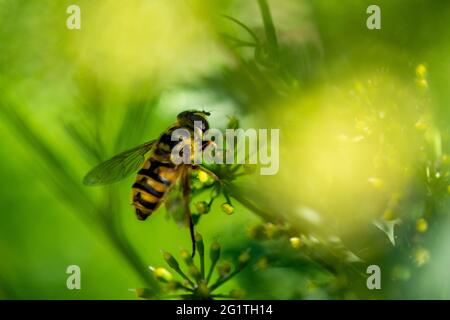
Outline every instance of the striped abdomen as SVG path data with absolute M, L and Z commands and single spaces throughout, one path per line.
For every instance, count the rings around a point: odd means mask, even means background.
M 150 157 L 145 162 L 142 168 L 138 173 L 136 180 L 132 187 L 132 199 L 136 214 L 139 220 L 144 220 L 149 216 L 158 208 L 171 185 L 175 183 L 179 175 L 179 171 L 173 163 L 169 161 L 158 161 L 155 157 Z

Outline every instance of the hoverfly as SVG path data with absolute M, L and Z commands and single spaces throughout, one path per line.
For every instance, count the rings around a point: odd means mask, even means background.
M 201 169 L 217 180 L 215 174 L 205 168 L 191 164 L 174 164 L 171 159 L 172 150 L 180 141 L 172 141 L 172 134 L 174 130 L 182 128 L 192 133 L 196 130 L 206 131 L 210 128 L 206 117 L 211 114 L 208 112 L 191 110 L 182 112 L 177 116 L 177 121 L 156 139 L 143 144 L 119 154 L 93 168 L 84 178 L 83 183 L 89 186 L 94 186 L 110 184 L 117 182 L 137 171 L 136 179 L 132 187 L 132 204 L 138 219 L 143 220 L 147 219 L 153 212 L 157 210 L 166 199 L 169 192 L 176 183 L 180 182 L 182 188 L 183 206 L 185 217 L 190 229 L 190 234 L 193 245 L 193 257 L 195 253 L 194 225 L 189 206 L 190 182 L 191 170 Z M 194 127 L 194 122 L 203 124 L 201 128 Z M 207 146 L 209 142 L 203 142 L 202 149 Z

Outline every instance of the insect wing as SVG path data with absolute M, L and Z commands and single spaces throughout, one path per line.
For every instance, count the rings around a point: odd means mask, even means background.
M 145 154 L 150 151 L 155 141 L 151 141 L 134 148 L 123 152 L 106 161 L 101 163 L 95 167 L 84 177 L 83 182 L 85 185 L 92 186 L 110 184 L 117 182 L 128 176 L 134 172 L 136 172 L 143 163 L 145 159 Z

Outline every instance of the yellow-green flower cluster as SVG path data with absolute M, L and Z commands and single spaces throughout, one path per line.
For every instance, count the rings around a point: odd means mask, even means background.
M 219 262 L 221 254 L 221 245 L 217 242 L 213 242 L 210 247 L 209 252 L 209 259 L 210 261 L 208 271 L 205 265 L 205 250 L 203 238 L 198 232 L 195 236 L 195 245 L 198 253 L 199 261 L 198 267 L 188 250 L 181 250 L 180 256 L 186 266 L 186 272 L 182 270 L 179 263 L 172 254 L 163 251 L 163 257 L 172 272 L 164 268 L 160 267 L 154 268 L 150 268 L 157 280 L 162 283 L 167 293 L 167 298 L 202 299 L 227 298 L 243 298 L 243 291 L 239 289 L 234 289 L 227 294 L 215 293 L 216 290 L 233 277 L 242 271 L 247 266 L 251 259 L 249 250 L 243 252 L 237 258 L 234 264 L 228 261 Z M 144 288 L 136 289 L 137 296 L 141 298 L 150 299 L 153 297 L 151 290 Z M 216 281 L 212 281 L 213 275 L 215 268 L 217 272 Z M 176 279 L 173 272 L 178 275 L 180 279 Z

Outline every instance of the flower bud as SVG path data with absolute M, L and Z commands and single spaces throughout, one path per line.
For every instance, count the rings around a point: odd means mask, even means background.
M 195 207 L 196 205 L 197 212 L 201 214 L 205 214 L 209 213 L 210 209 L 209 204 L 205 201 L 198 201 L 200 202 L 196 202 Z
M 195 241 L 196 247 L 201 257 L 202 256 L 204 255 L 204 246 L 203 239 L 201 235 L 202 234 L 196 233 L 195 236 Z
M 168 282 L 173 280 L 173 276 L 172 275 L 167 269 L 160 267 L 156 268 L 153 270 L 155 277 L 159 280 L 163 282 Z
M 208 177 L 209 178 L 207 173 L 201 170 L 198 173 L 198 178 L 200 182 L 204 183 L 208 181 Z
M 220 277 L 224 277 L 228 275 L 230 273 L 231 269 L 231 264 L 229 262 L 225 261 L 226 262 L 222 262 L 217 268 L 218 272 L 220 276 Z
M 387 209 L 383 214 L 383 219 L 387 221 L 389 221 L 394 220 L 395 216 L 392 210 L 391 209 Z
M 226 213 L 228 215 L 230 215 L 234 213 L 234 208 L 231 204 L 227 203 L 223 203 L 221 206 L 222 211 Z
M 417 266 L 420 267 L 427 263 L 428 262 L 430 258 L 430 254 L 428 250 L 424 248 L 420 248 L 416 250 L 414 254 L 414 259 Z
M 423 64 L 419 64 L 416 68 L 416 74 L 418 78 L 424 78 L 426 76 L 427 70 L 426 66 Z
M 188 266 L 193 265 L 193 260 L 191 255 L 186 249 L 182 249 L 180 254 L 182 258 Z
M 135 291 L 136 295 L 138 298 L 147 299 L 155 299 L 157 298 L 153 291 L 153 290 L 146 288 L 137 288 L 133 291 Z
M 253 226 L 248 229 L 248 236 L 253 239 L 260 240 L 265 238 L 264 226 L 262 225 L 255 225 L 257 226 Z
M 256 263 L 254 268 L 256 269 L 254 270 L 262 270 L 267 269 L 268 265 L 268 259 L 265 257 L 261 257 Z
M 420 119 L 414 124 L 416 125 L 414 125 L 417 130 L 424 131 L 428 129 L 428 125 L 426 121 L 424 119 Z M 422 81 L 422 85 L 418 85 L 421 86 L 423 85 L 423 82 Z M 426 80 L 425 81 L 426 83 Z
M 221 248 L 220 244 L 216 241 L 212 243 L 210 249 L 210 259 L 212 264 L 216 263 L 219 259 L 220 257 Z
M 245 294 L 245 292 L 241 289 L 235 289 L 231 290 L 229 294 L 232 299 L 234 299 L 238 300 L 243 298 Z
M 240 255 L 238 259 L 238 268 L 241 269 L 245 267 L 248 263 L 250 261 L 251 257 L 249 250 L 247 250 L 240 254 Z
M 292 248 L 297 249 L 301 247 L 302 246 L 302 242 L 300 238 L 298 237 L 291 237 L 289 240 L 292 247 Z
M 266 235 L 268 239 L 272 239 L 277 232 L 278 230 L 277 226 L 272 223 L 269 222 L 264 225 L 264 230 Z
M 163 255 L 163 257 L 167 264 L 172 268 L 176 270 L 177 270 L 179 269 L 179 265 L 175 258 L 168 252 L 164 252 Z
M 416 220 L 416 230 L 421 233 L 422 233 L 426 232 L 428 228 L 428 224 L 426 220 L 423 218 Z

